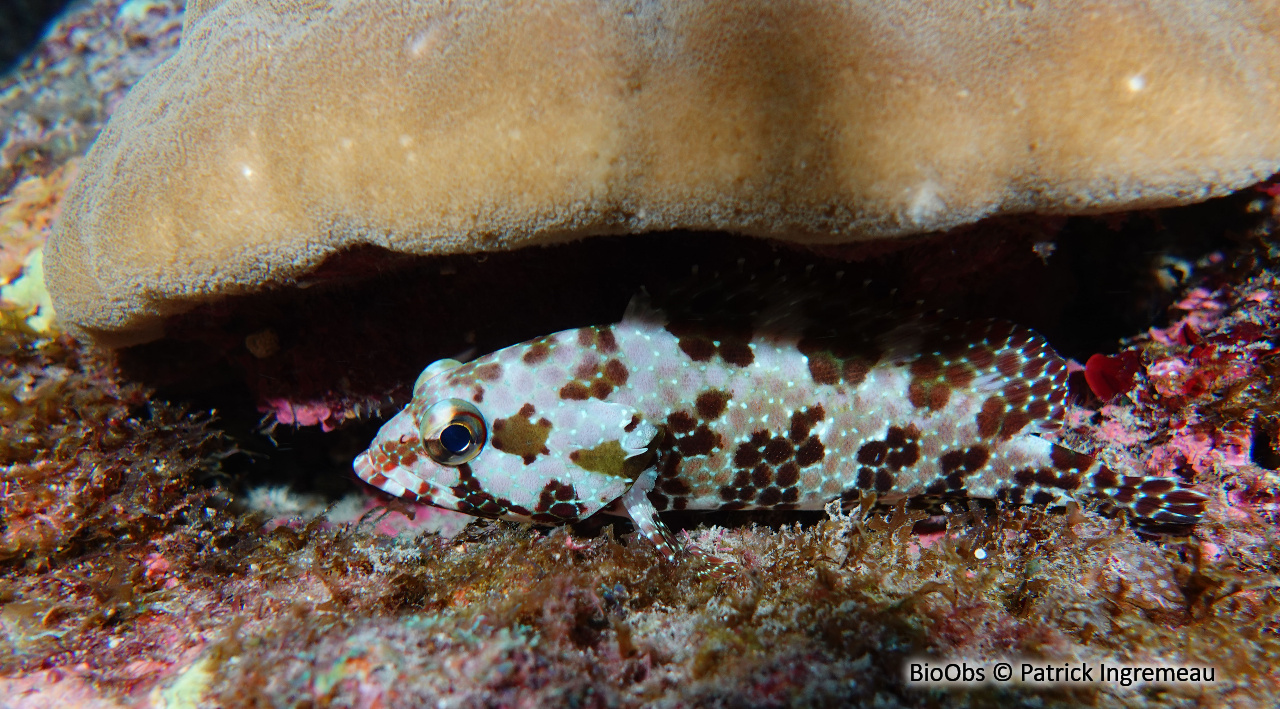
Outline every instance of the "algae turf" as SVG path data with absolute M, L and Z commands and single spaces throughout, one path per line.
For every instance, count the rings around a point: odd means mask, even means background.
M 585 541 L 562 529 L 546 535 L 508 523 L 481 523 L 452 543 L 383 541 L 358 529 L 305 531 L 260 548 L 244 581 L 260 588 L 265 599 L 207 651 L 219 667 L 209 691 L 227 706 L 349 706 L 369 697 L 405 707 L 451 700 L 464 706 L 555 705 L 578 706 L 816 706 L 834 702 L 876 702 L 885 706 L 995 706 L 1036 695 L 1048 705 L 1133 703 L 1101 686 L 1049 689 L 986 687 L 964 693 L 912 690 L 902 683 L 902 664 L 909 656 L 1090 658 L 1132 662 L 1144 657 L 1215 665 L 1227 682 L 1213 689 L 1218 697 L 1265 695 L 1272 670 L 1262 663 L 1280 648 L 1274 633 L 1280 610 L 1267 590 L 1244 588 L 1239 571 L 1204 563 L 1194 542 L 1145 543 L 1120 522 L 1081 513 L 1050 515 L 1030 510 L 985 511 L 977 507 L 949 514 L 945 534 L 925 547 L 911 529 L 925 514 L 904 509 L 840 515 L 808 527 L 712 529 L 696 532 L 693 539 L 743 563 L 743 573 L 723 581 L 701 579 L 691 563 L 670 568 L 642 544 L 622 544 L 609 533 Z M 1192 700 L 1179 691 L 1159 688 L 1146 691 L 1157 701 Z
M 178 407 L 150 400 L 142 386 L 117 382 L 109 364 L 67 338 L 38 339 L 17 323 L 15 311 L 6 311 L 7 327 L 0 329 L 0 415 L 6 423 L 0 441 L 0 464 L 5 467 L 0 515 L 5 529 L 0 534 L 0 562 L 44 569 L 93 550 L 140 542 L 170 525 L 193 505 L 196 472 L 206 466 L 208 455 L 215 450 L 219 434 L 209 426 L 209 416 L 189 413 Z

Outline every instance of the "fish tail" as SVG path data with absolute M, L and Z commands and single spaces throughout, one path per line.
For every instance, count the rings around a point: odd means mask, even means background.
M 1208 499 L 1205 495 L 1193 489 L 1180 478 L 1168 476 L 1139 476 L 1121 475 L 1096 461 L 1086 475 L 1092 488 L 1087 495 L 1100 499 L 1105 506 L 1120 510 L 1128 510 L 1138 520 L 1165 524 L 1184 525 L 1194 525 L 1202 519 Z

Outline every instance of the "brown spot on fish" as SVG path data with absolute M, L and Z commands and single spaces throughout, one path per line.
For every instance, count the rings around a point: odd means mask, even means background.
M 502 375 L 502 366 L 498 363 L 494 362 L 489 364 L 481 365 L 475 369 L 475 376 L 480 380 L 492 382 L 500 380 Z
M 971 366 L 978 370 L 982 370 L 986 369 L 992 365 L 996 358 L 994 350 L 988 346 L 975 346 L 968 353 L 967 358 Z
M 691 489 L 687 483 L 682 478 L 663 478 L 658 482 L 658 487 L 665 492 L 674 495 L 690 495 Z
M 933 355 L 924 355 L 915 360 L 909 367 L 909 372 L 912 377 L 925 380 L 934 380 L 941 374 L 942 366 L 937 357 Z
M 1006 377 L 1013 377 L 1017 375 L 1021 366 L 1021 354 L 1015 351 L 1005 350 L 996 356 L 995 361 L 996 370 Z
M 1000 432 L 999 436 L 1001 440 L 1007 440 L 1017 433 L 1029 423 L 1031 419 L 1025 412 L 1019 411 L 1012 411 L 1005 416 L 1001 423 Z
M 961 389 L 970 385 L 975 377 L 975 373 L 972 367 L 968 364 L 961 364 L 957 363 L 948 366 L 944 371 L 944 376 L 945 380 L 951 387 Z
M 794 453 L 794 447 L 790 441 L 784 438 L 776 437 L 769 441 L 764 450 L 764 458 L 770 463 L 774 465 L 778 465 L 791 459 Z
M 685 456 L 698 455 L 708 455 L 721 444 L 721 437 L 704 424 L 700 424 L 691 434 L 677 439 L 676 446 L 680 453 Z
M 560 502 L 551 506 L 548 513 L 556 517 L 567 520 L 576 518 L 581 506 L 567 502 Z
M 677 339 L 679 348 L 693 361 L 702 362 L 708 361 L 714 356 L 716 348 L 711 339 L 702 333 L 703 327 L 696 323 L 677 320 L 672 320 L 663 327 Z
M 618 351 L 615 335 L 611 326 L 602 326 L 597 328 L 598 332 L 598 349 L 604 353 L 611 354 Z
M 883 464 L 888 450 L 888 444 L 883 441 L 870 441 L 863 444 L 859 449 L 856 456 L 859 463 L 868 466 L 879 466 Z
M 1175 485 L 1175 481 L 1170 478 L 1161 478 L 1157 479 L 1151 479 L 1144 482 L 1137 488 L 1144 493 L 1151 494 L 1158 494 L 1168 492 L 1174 489 Z
M 965 452 L 964 457 L 964 467 L 967 472 L 972 472 L 976 471 L 984 466 L 990 457 L 990 452 L 986 447 L 979 445 L 969 447 Z
M 758 487 L 764 487 L 768 485 L 772 482 L 773 478 L 772 470 L 766 465 L 759 465 L 752 471 L 751 482 Z
M 587 352 L 573 369 L 574 376 L 581 380 L 592 380 L 599 371 L 598 359 L 593 355 Z
M 1043 400 L 1036 400 L 1028 405 L 1026 409 L 1028 415 L 1034 420 L 1042 420 L 1050 417 L 1051 407 L 1047 401 Z
M 821 461 L 825 456 L 825 448 L 817 436 L 810 436 L 797 450 L 795 456 L 795 460 L 798 465 L 802 467 L 813 465 Z
M 875 470 L 869 467 L 861 467 L 859 470 L 857 480 L 857 486 L 862 489 L 869 489 L 873 486 Z
M 1104 466 L 1092 477 L 1093 486 L 1101 488 L 1112 488 L 1117 487 L 1119 483 L 1119 479 L 1117 473 Z
M 694 430 L 697 422 L 693 417 L 686 412 L 678 411 L 671 414 L 667 417 L 667 425 L 670 431 L 676 434 L 686 434 Z
M 1029 387 L 1025 381 L 1019 379 L 1011 382 L 1005 386 L 1002 392 L 1006 402 L 1011 408 L 1016 408 L 1023 407 L 1027 402 L 1030 395 Z
M 550 353 L 550 347 L 541 341 L 529 347 L 522 356 L 522 361 L 531 365 L 535 365 L 546 360 Z
M 577 400 L 581 401 L 589 399 L 592 392 L 584 385 L 576 381 L 565 384 L 559 391 L 559 398 L 567 400 Z
M 838 365 L 832 357 L 825 353 L 817 353 L 808 356 L 808 364 L 812 379 L 818 384 L 833 385 L 840 383 L 841 372 Z
M 999 433 L 1006 408 L 1002 399 L 996 396 L 990 396 L 984 402 L 982 408 L 976 416 L 976 420 L 979 436 L 989 439 Z
M 765 507 L 776 505 L 781 501 L 782 495 L 781 490 L 776 487 L 769 487 L 762 490 L 756 500 L 757 504 Z
M 889 468 L 896 470 L 913 466 L 919 459 L 919 446 L 917 442 L 919 437 L 920 431 L 912 425 L 906 428 L 896 427 L 890 427 L 886 436 L 886 442 L 889 448 L 885 461 Z
M 753 363 L 754 359 L 754 352 L 746 341 L 731 341 L 729 342 L 723 342 L 718 349 L 720 356 L 727 363 L 739 367 L 746 367 Z
M 798 411 L 792 414 L 789 436 L 793 442 L 798 443 L 809 435 L 814 425 L 824 419 L 826 414 L 825 409 L 820 405 Z
M 708 361 L 717 354 L 728 364 L 740 367 L 749 366 L 754 360 L 754 354 L 749 345 L 751 337 L 750 328 L 740 323 L 712 322 L 700 322 L 675 319 L 665 324 L 665 329 L 677 338 L 679 348 L 694 361 L 703 362 Z
M 609 382 L 615 386 L 622 386 L 627 383 L 629 376 L 629 370 L 622 362 L 616 359 L 609 359 L 604 366 L 604 378 Z
M 1088 469 L 1094 463 L 1094 457 L 1080 453 L 1059 445 L 1054 445 L 1050 452 L 1050 460 L 1054 467 L 1060 470 L 1081 471 Z
M 455 507 L 458 511 L 477 516 L 489 518 L 495 518 L 511 512 L 514 505 L 508 500 L 504 498 L 497 498 L 484 490 L 469 464 L 462 464 L 457 467 L 459 483 L 449 488 L 458 502 Z
M 737 447 L 734 457 L 734 466 L 738 468 L 752 468 L 763 460 L 763 450 L 770 438 L 768 432 L 761 430 L 756 430 L 752 435 L 750 439 Z
M 944 375 L 942 363 L 934 354 L 921 357 L 910 365 L 909 370 L 911 377 L 908 388 L 908 399 L 914 407 L 936 411 L 945 407 L 950 397 L 952 390 Z
M 530 517 L 537 522 L 555 524 L 576 519 L 586 507 L 580 503 L 575 489 L 572 484 L 552 480 L 543 487 L 534 508 L 534 514 Z
M 855 387 L 862 383 L 875 365 L 875 361 L 858 357 L 844 360 L 841 367 L 841 376 L 845 384 L 851 387 Z
M 718 390 L 707 390 L 700 393 L 695 400 L 695 408 L 699 416 L 705 421 L 713 421 L 719 418 L 724 412 L 731 397 L 729 393 Z
M 525 465 L 533 464 L 539 454 L 544 455 L 550 454 L 545 443 L 552 429 L 552 423 L 543 417 L 536 422 L 530 420 L 532 414 L 526 415 L 518 412 L 515 416 L 494 420 L 491 427 L 493 432 L 492 441 L 494 448 L 522 458 Z
M 1161 499 L 1157 497 L 1151 497 L 1147 496 L 1139 499 L 1134 506 L 1135 511 L 1139 517 L 1150 517 L 1152 513 L 1163 506 Z
M 789 487 L 795 485 L 799 478 L 799 466 L 793 463 L 787 463 L 779 467 L 775 482 L 779 487 Z

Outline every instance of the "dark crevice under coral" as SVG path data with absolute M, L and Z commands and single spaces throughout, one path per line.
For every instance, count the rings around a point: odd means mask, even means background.
M 764 262 L 775 258 L 801 265 L 826 259 L 843 265 L 849 282 L 874 280 L 896 289 L 902 302 L 924 301 L 960 316 L 1006 318 L 1041 330 L 1063 355 L 1080 358 L 1114 348 L 1117 340 L 1161 321 L 1183 278 L 1207 254 L 1230 249 L 1260 221 L 1240 206 L 1252 196 L 1244 194 L 1196 206 L 1099 218 L 997 220 L 956 232 L 907 240 L 889 247 L 881 244 L 812 250 L 762 240 L 718 234 L 672 233 L 594 239 L 557 246 L 488 254 L 433 257 L 390 256 L 373 247 L 338 254 L 293 288 L 226 298 L 170 320 L 165 340 L 124 350 L 121 360 L 127 374 L 174 394 L 197 396 L 229 391 L 261 399 L 286 395 L 299 400 L 336 394 L 373 403 L 400 396 L 427 362 L 468 352 L 483 353 L 558 330 L 619 320 L 629 298 L 642 288 L 661 289 L 686 281 L 694 264 L 702 274 L 731 269 L 744 257 Z M 1053 244 L 1053 251 L 1037 253 L 1038 244 Z
M 1083 360 L 1093 353 L 1114 351 L 1120 339 L 1160 322 L 1187 274 L 1211 253 L 1230 252 L 1262 219 L 1244 206 L 1257 195 L 1249 192 L 1197 206 L 1095 218 L 1047 219 L 1034 217 L 998 220 L 954 233 L 919 238 L 892 245 L 813 250 L 721 234 L 676 233 L 594 239 L 560 246 L 490 254 L 437 257 L 392 256 L 373 248 L 339 254 L 294 288 L 226 298 L 169 321 L 166 339 L 120 352 L 119 360 L 126 376 L 156 388 L 161 396 L 215 410 L 245 454 L 235 466 L 259 480 L 300 482 L 303 487 L 341 493 L 347 485 L 315 479 L 317 470 L 345 478 L 349 461 L 376 429 L 353 421 L 385 418 L 407 403 L 408 387 L 426 364 L 441 358 L 481 354 L 561 329 L 618 321 L 631 296 L 643 287 L 653 291 L 688 282 L 694 264 L 702 275 L 735 268 L 740 258 L 766 263 L 776 259 L 800 265 L 828 259 L 846 271 L 846 283 L 872 280 L 897 289 L 896 298 L 906 304 L 920 300 L 960 316 L 1006 318 L 1039 329 L 1063 355 Z M 258 432 L 291 408 L 321 407 L 330 426 L 348 429 L 333 436 L 275 426 L 269 439 Z

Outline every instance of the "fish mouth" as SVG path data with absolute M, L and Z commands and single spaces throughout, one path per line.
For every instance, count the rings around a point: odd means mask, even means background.
M 370 460 L 369 452 L 365 451 L 360 453 L 353 461 L 352 466 L 354 471 L 358 478 L 367 483 L 377 486 L 374 480 L 375 475 L 378 474 Z
M 377 467 L 372 461 L 368 451 L 364 451 L 353 460 L 352 466 L 356 476 L 373 487 L 394 496 L 449 509 L 459 510 L 459 501 L 450 490 L 431 480 L 425 479 L 408 469 L 398 465 L 386 469 Z
M 367 451 L 360 453 L 353 461 L 352 466 L 357 477 L 372 486 L 394 496 L 433 504 L 434 499 L 432 483 L 421 478 L 410 471 L 398 465 L 388 469 L 376 467 Z
M 401 482 L 374 466 L 367 451 L 358 455 L 353 462 L 352 467 L 357 477 L 370 485 L 398 497 L 407 497 L 408 490 Z

